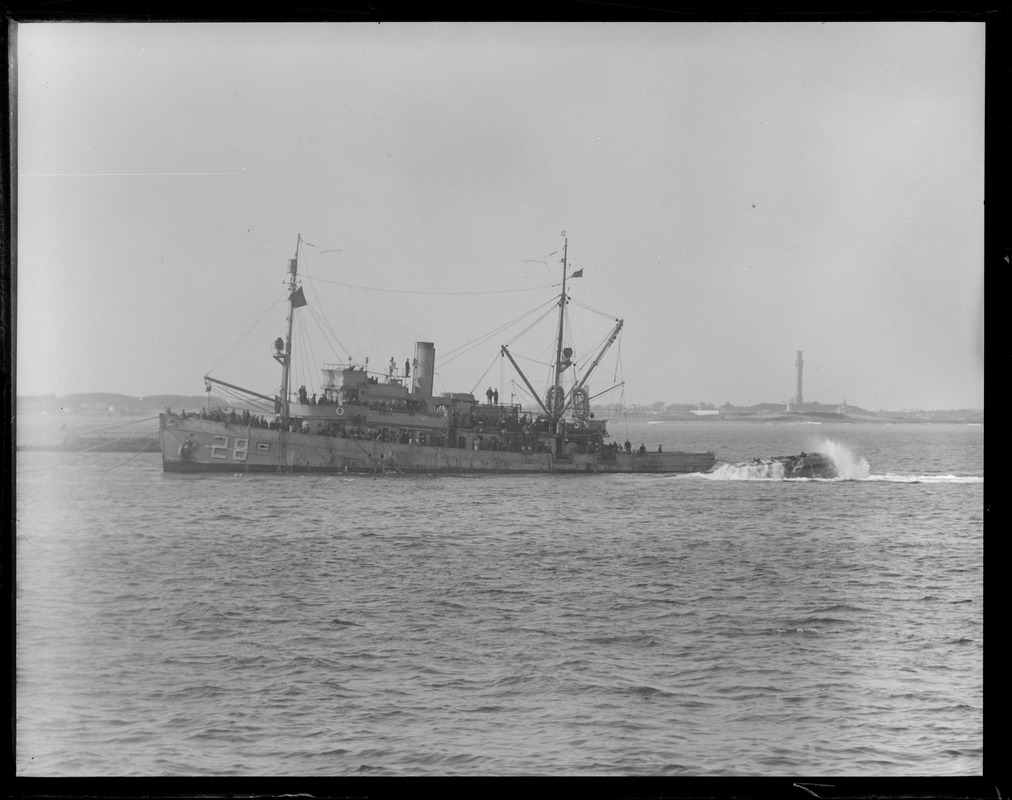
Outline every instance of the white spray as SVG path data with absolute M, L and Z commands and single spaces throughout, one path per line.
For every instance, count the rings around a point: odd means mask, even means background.
M 705 476 L 712 480 L 781 480 L 785 478 L 783 464 L 778 462 L 750 462 L 752 463 L 725 464 L 718 467 Z
M 845 444 L 828 439 L 823 439 L 813 445 L 812 449 L 828 457 L 833 461 L 840 479 L 851 480 L 867 480 L 870 475 L 870 466 L 865 458 L 855 456 Z

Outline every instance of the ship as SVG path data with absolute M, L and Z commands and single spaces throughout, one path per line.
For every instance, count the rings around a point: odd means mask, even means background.
M 567 280 L 582 276 L 582 269 L 568 276 L 568 238 L 562 249 L 562 277 L 554 355 L 544 393 L 538 393 L 506 344 L 499 348 L 534 399 L 526 405 L 498 402 L 498 393 L 489 389 L 484 398 L 469 392 L 434 393 L 435 347 L 433 342 L 416 341 L 413 360 L 401 369 L 391 361 L 389 369 L 379 374 L 355 362 L 321 365 L 321 392 L 310 397 L 304 385 L 292 390 L 293 322 L 307 302 L 298 274 L 303 240 L 299 234 L 294 257 L 288 260 L 287 290 L 288 294 L 287 335 L 274 340 L 271 355 L 281 368 L 280 389 L 272 395 L 249 390 L 205 374 L 204 380 L 209 399 L 212 385 L 247 399 L 245 407 L 227 406 L 175 413 L 168 408 L 158 416 L 163 471 L 177 473 L 469 473 L 502 474 L 699 473 L 712 469 L 716 462 L 714 452 L 651 451 L 610 440 L 606 421 L 592 412 L 588 381 L 624 327 L 619 318 L 599 349 L 580 364 L 563 338 L 568 303 Z

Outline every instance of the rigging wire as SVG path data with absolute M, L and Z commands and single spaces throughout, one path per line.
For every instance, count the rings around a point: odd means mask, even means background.
M 344 317 L 350 321 L 352 331 L 352 335 L 355 342 L 357 352 L 362 354 L 362 348 L 355 314 L 347 313 Z M 304 241 L 303 243 L 320 251 L 317 256 L 321 257 L 326 254 L 331 253 L 341 254 L 344 250 L 336 248 L 322 248 L 318 246 Z M 345 347 L 327 323 L 327 327 L 336 342 L 350 360 L 352 357 L 352 351 Z M 307 271 L 307 276 L 310 281 L 314 283 L 318 280 L 341 285 L 339 282 L 328 279 L 312 277 L 308 275 L 308 268 Z M 314 296 L 316 297 L 322 312 L 323 304 L 319 302 L 319 297 L 315 290 L 314 285 Z M 350 304 L 350 297 L 346 294 L 343 298 Z
M 516 343 L 518 341 L 535 327 L 539 323 L 554 310 L 554 301 L 552 301 L 552 307 L 547 309 L 543 315 L 530 323 L 527 327 L 514 336 L 508 344 Z
M 495 363 L 496 358 L 498 358 L 500 354 L 497 353 L 493 360 L 486 369 L 484 373 L 479 378 L 475 384 L 472 388 L 470 392 L 473 396 L 477 388 L 480 384 L 484 382 L 486 376 L 491 370 Z
M 554 286 L 543 286 L 501 290 L 477 291 L 436 291 L 393 289 L 366 286 L 317 277 L 314 280 L 350 288 L 387 294 L 431 295 L 442 296 L 464 296 L 497 295 L 535 291 L 540 291 Z
M 54 466 L 62 467 L 70 466 L 98 453 L 103 452 L 100 448 L 108 446 L 109 442 L 104 441 L 75 452 L 81 453 L 76 458 L 70 459 Z M 18 470 L 19 474 L 26 474 L 50 469 L 55 465 L 44 464 L 37 467 L 22 469 Z M 156 432 L 139 437 L 132 437 L 146 442 L 151 441 L 155 441 L 159 435 Z M 144 453 L 154 453 L 158 450 L 148 450 L 144 449 L 139 451 L 135 454 L 134 458 Z M 127 437 L 119 437 L 116 441 L 121 441 Z M 148 421 L 158 418 L 154 417 L 142 421 Z
M 533 406 L 537 405 L 537 400 L 522 383 L 518 383 L 515 378 L 510 380 L 510 387 L 514 394 L 521 398 L 521 406 L 525 403 L 529 406 Z
M 218 384 L 216 390 L 224 400 L 234 402 L 237 407 L 251 407 L 266 414 L 273 413 L 273 407 L 270 402 L 256 397 L 244 394 L 229 387 Z M 279 389 L 275 394 L 281 394 Z M 231 406 L 224 406 L 228 408 Z
M 555 305 L 553 299 L 528 311 L 516 318 L 503 324 L 473 340 L 450 351 L 436 362 L 440 366 L 444 366 L 478 346 L 486 342 L 495 335 L 518 323 L 518 322 L 542 309 L 546 305 L 550 306 L 542 316 L 537 319 L 517 336 L 510 341 L 515 341 L 551 312 L 551 305 Z
M 326 320 L 322 315 L 318 315 L 312 306 L 307 306 L 312 316 L 320 329 L 324 334 L 333 337 L 333 343 L 328 342 L 331 346 L 339 360 L 343 360 L 344 356 L 350 358 L 352 354 L 344 345 L 329 326 Z M 343 351 L 343 357 L 338 353 L 337 349 L 332 346 L 335 344 Z
M 107 471 L 121 467 L 129 463 L 141 455 L 147 453 L 154 452 L 156 451 L 140 450 L 134 454 L 134 455 L 122 462 L 102 469 L 101 471 Z M 146 441 L 155 441 L 157 437 L 157 434 L 152 434 L 146 438 L 145 436 Z
M 312 391 L 315 386 L 314 377 L 314 371 L 312 365 L 316 359 L 315 351 L 310 340 L 305 326 L 300 324 L 298 327 L 299 345 L 300 365 L 300 384 L 304 386 L 309 383 L 309 391 Z
M 159 416 L 157 416 L 143 418 L 138 420 L 130 420 L 113 424 L 100 426 L 95 428 L 84 428 L 83 431 L 86 434 L 98 434 L 115 431 L 139 423 L 157 420 Z
M 606 318 L 617 321 L 618 318 L 613 315 L 590 306 L 582 301 L 576 300 L 571 300 L 575 306 L 576 305 L 589 311 L 600 315 Z
M 118 424 L 93 428 L 73 428 L 70 434 L 51 438 L 46 438 L 34 441 L 31 447 L 47 449 L 68 439 L 75 439 L 79 441 L 83 438 L 87 439 L 92 437 L 115 433 L 130 426 L 134 426 L 140 423 L 149 422 L 159 419 L 155 416 L 136 420 L 131 420 Z M 132 435 L 123 435 L 114 437 L 112 441 L 118 441 L 156 436 L 158 434 L 142 433 Z M 78 452 L 89 452 L 105 445 L 109 442 L 103 442 L 84 449 Z M 122 430 L 123 434 L 131 434 L 129 430 Z
M 560 250 L 532 259 L 475 257 L 471 256 L 461 257 L 435 256 L 410 256 L 362 250 L 349 250 L 345 248 L 335 248 L 325 247 L 310 243 L 302 239 L 302 245 L 311 247 L 320 251 L 320 255 L 327 253 L 354 253 L 392 259 L 455 262 L 506 263 L 540 263 L 537 259 L 545 259 L 557 254 Z
M 287 291 L 276 299 L 271 305 L 253 324 L 246 332 L 215 364 L 204 372 L 205 375 L 208 375 L 221 364 L 221 362 L 231 354 L 263 319 L 269 313 L 277 306 L 280 301 L 286 299 L 287 295 Z
M 308 263 L 305 263 L 304 272 L 305 282 L 308 282 L 313 295 L 314 303 L 306 305 L 321 331 L 326 335 L 330 335 L 346 356 L 350 356 L 350 353 L 334 332 L 326 317 L 325 307 L 319 296 L 315 286 L 316 278 L 309 273 Z M 333 350 L 337 355 L 337 349 Z

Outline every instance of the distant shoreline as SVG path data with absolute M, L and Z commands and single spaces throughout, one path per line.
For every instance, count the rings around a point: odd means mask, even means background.
M 748 406 L 671 404 L 624 408 L 617 406 L 592 406 L 591 411 L 605 419 L 642 419 L 648 421 L 709 422 L 732 422 L 736 421 L 782 423 L 815 422 L 859 423 L 984 423 L 984 409 L 913 410 L 897 411 L 869 411 L 858 406 L 823 404 L 814 402 L 797 411 L 787 411 L 783 403 L 764 403 Z M 186 395 L 155 395 L 137 397 L 108 393 L 83 393 L 70 395 L 21 396 L 17 398 L 17 416 L 23 418 L 64 418 L 72 416 L 85 416 L 96 420 L 101 417 L 122 419 L 147 415 L 154 416 L 168 408 L 194 410 L 211 406 L 242 407 L 216 396 Z

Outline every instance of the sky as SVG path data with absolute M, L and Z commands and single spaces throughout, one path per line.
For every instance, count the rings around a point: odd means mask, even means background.
M 17 28 L 16 394 L 203 394 L 205 374 L 270 395 L 281 382 L 270 344 L 286 331 L 287 263 L 300 241 L 300 277 L 309 305 L 297 311 L 296 377 L 316 389 L 320 363 L 370 359 L 372 368 L 413 356 L 415 340 L 436 343 L 436 391 L 522 391 L 498 347 L 506 343 L 539 391 L 547 379 L 564 245 L 569 273 L 574 348 L 584 366 L 618 318 L 624 320 L 621 336 L 593 377 L 592 394 L 623 382 L 596 402 L 750 404 L 788 401 L 796 392 L 795 354 L 804 351 L 804 400 L 877 410 L 983 408 L 984 24 L 973 22 L 710 23 L 290 23 L 22 24 Z M 546 333 L 513 339 L 512 320 L 521 327 L 548 311 Z

